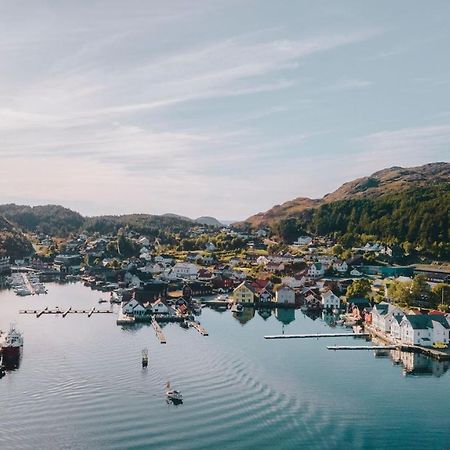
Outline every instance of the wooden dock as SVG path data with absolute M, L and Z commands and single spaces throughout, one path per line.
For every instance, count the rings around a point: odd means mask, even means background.
M 151 323 L 156 333 L 156 335 L 159 340 L 161 344 L 166 344 L 166 339 L 164 334 L 163 333 L 161 328 L 155 319 L 153 318 Z
M 348 337 L 370 337 L 369 333 L 322 333 L 322 334 L 319 333 L 315 334 L 292 334 L 272 335 L 264 336 L 264 339 L 298 339 L 319 338 L 325 338 Z
M 191 321 L 189 321 L 188 324 L 195 329 L 201 334 L 204 336 L 208 336 L 208 331 L 203 327 L 199 324 L 195 322 Z
M 379 350 L 395 350 L 399 348 L 399 346 L 391 345 L 387 345 L 389 346 L 327 346 L 327 349 L 336 351 L 339 350 L 370 350 L 374 351 Z
M 94 307 L 90 310 L 80 309 L 81 310 L 73 309 L 70 307 L 64 311 L 58 308 L 52 309 L 46 307 L 41 310 L 20 310 L 19 313 L 22 314 L 34 314 L 38 318 L 44 315 L 50 314 L 51 315 L 56 315 L 61 314 L 64 319 L 68 314 L 87 314 L 89 318 L 93 314 L 109 314 L 113 312 L 110 310 L 99 310 Z

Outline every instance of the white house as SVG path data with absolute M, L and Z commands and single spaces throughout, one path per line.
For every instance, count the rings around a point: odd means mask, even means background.
M 281 279 L 282 284 L 290 287 L 294 289 L 304 286 L 306 279 L 304 276 L 298 277 L 294 276 L 292 277 L 290 276 L 286 276 Z
M 404 316 L 403 311 L 399 308 L 390 304 L 385 302 L 381 302 L 373 307 L 371 312 L 372 320 L 372 324 L 374 328 L 381 331 L 385 333 L 391 333 L 391 327 L 394 322 L 399 323 L 396 316 Z
M 333 269 L 338 272 L 343 273 L 347 272 L 348 268 L 348 266 L 346 262 L 341 260 L 336 260 L 333 264 Z
M 290 287 L 285 285 L 280 285 L 275 291 L 275 300 L 277 303 L 284 304 L 295 305 L 295 294 L 294 290 Z
M 142 305 L 135 299 L 133 298 L 124 305 L 123 304 L 122 309 L 123 313 L 134 317 L 141 317 L 147 314 L 147 309 Z
M 350 275 L 354 277 L 359 277 L 363 275 L 363 273 L 359 271 L 355 268 L 354 268 L 350 271 Z
M 329 290 L 321 294 L 321 302 L 324 309 L 339 309 L 340 307 L 340 298 L 334 294 L 331 290 Z
M 445 317 L 440 315 L 405 315 L 400 323 L 400 338 L 402 343 L 412 345 L 419 345 L 429 347 L 436 343 L 441 342 L 445 344 L 449 344 L 449 336 L 450 326 Z
M 165 265 L 172 263 L 173 259 L 174 258 L 170 258 L 172 257 L 161 255 L 159 255 L 154 258 L 154 259 L 156 263 L 161 263 Z
M 175 266 L 173 266 L 172 271 L 174 274 L 176 278 L 194 278 L 198 275 L 199 268 L 196 264 L 184 262 L 180 262 L 175 264 Z
M 318 278 L 323 276 L 324 274 L 324 269 L 322 264 L 320 263 L 313 263 L 308 269 L 308 276 L 312 278 Z
M 270 261 L 266 256 L 259 256 L 256 261 L 257 263 L 257 264 L 266 266 Z
M 309 245 L 312 241 L 312 238 L 308 236 L 301 236 L 292 244 L 295 246 L 305 246 Z
M 159 299 L 157 301 L 153 303 L 151 307 L 152 313 L 157 314 L 169 314 L 169 307 L 165 304 Z

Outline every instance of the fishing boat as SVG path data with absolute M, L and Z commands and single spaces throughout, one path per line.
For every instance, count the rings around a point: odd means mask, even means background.
M 234 304 L 233 304 L 231 308 L 231 312 L 235 314 L 241 314 L 243 312 L 244 308 L 242 304 L 238 303 Z
M 168 400 L 175 404 L 179 404 L 183 402 L 183 398 L 182 394 L 178 390 L 174 390 L 170 388 L 170 382 L 168 382 L 167 385 L 167 389 L 166 395 Z
M 148 351 L 146 348 L 142 350 L 142 367 L 147 367 L 148 365 Z
M 14 325 L 11 325 L 9 332 L 6 334 L 0 332 L 0 350 L 2 354 L 2 361 L 5 366 L 16 365 L 18 364 L 20 357 L 21 351 L 23 344 L 23 336 L 19 331 L 15 329 Z

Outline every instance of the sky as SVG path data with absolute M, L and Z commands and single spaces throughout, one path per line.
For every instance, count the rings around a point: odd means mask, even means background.
M 450 2 L 446 0 L 309 1 L 295 0 L 126 0 L 0 0 L 0 203 L 37 204 L 61 204 L 87 215 L 134 213 L 160 214 L 169 212 L 194 217 L 209 215 L 222 219 L 239 220 L 296 197 L 319 197 L 338 188 L 342 183 L 390 166 L 412 166 L 450 159 Z

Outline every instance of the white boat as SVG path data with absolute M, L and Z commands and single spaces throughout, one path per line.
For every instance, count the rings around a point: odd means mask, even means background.
M 168 382 L 167 385 L 167 389 L 168 389 L 166 393 L 167 399 L 173 403 L 178 404 L 183 402 L 183 398 L 181 392 L 171 389 L 170 384 L 170 382 Z
M 241 314 L 243 312 L 244 308 L 241 303 L 235 303 L 237 304 L 233 304 L 231 308 L 231 312 L 237 314 Z
M 182 402 L 183 400 L 182 394 L 178 391 L 176 390 L 168 390 L 166 394 L 168 399 L 172 401 L 178 402 Z

